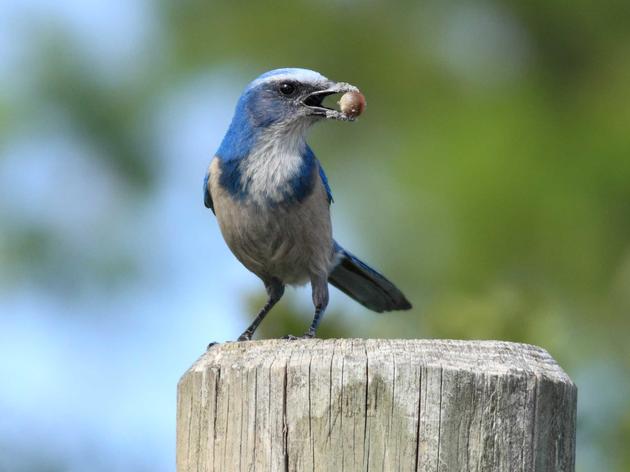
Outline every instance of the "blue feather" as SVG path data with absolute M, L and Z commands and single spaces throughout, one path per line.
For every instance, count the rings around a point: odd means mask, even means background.
M 254 86 L 250 84 L 238 101 L 233 119 L 225 136 L 216 154 L 221 171 L 219 184 L 235 198 L 242 200 L 249 196 L 249 182 L 243 180 L 243 170 L 259 138 L 268 127 L 286 118 L 287 113 L 293 113 L 292 109 L 285 106 L 283 101 L 277 99 L 277 90 L 271 86 Z M 288 182 L 288 189 L 282 197 L 282 203 L 301 202 L 313 191 L 317 172 L 325 187 L 329 202 L 332 202 L 332 194 L 325 174 L 310 147 L 305 143 L 300 155 L 302 159 L 298 169 Z M 259 79 L 273 75 L 303 71 L 299 69 L 279 69 L 262 75 Z M 270 205 L 279 203 L 269 201 Z
M 219 156 L 219 167 L 221 171 L 219 180 L 219 184 L 233 197 L 242 200 L 248 196 L 247 187 L 242 185 L 241 173 L 240 166 L 242 162 L 242 159 L 225 159 Z
M 238 102 L 234 116 L 226 134 L 223 139 L 216 155 L 220 157 L 223 161 L 238 160 L 248 156 L 256 139 L 256 131 L 249 118 L 247 110 L 248 91 L 241 96 Z
M 250 153 L 255 142 L 256 138 L 256 130 L 251 121 L 250 116 L 247 110 L 249 102 L 252 98 L 253 91 L 246 91 L 240 98 L 237 105 L 234 116 L 226 134 L 223 139 L 216 155 L 219 159 L 219 163 L 221 171 L 219 181 L 220 185 L 225 189 L 233 196 L 238 198 L 242 198 L 246 197 L 246 193 L 241 184 L 241 177 L 240 164 Z
M 258 88 L 252 88 L 246 90 L 241 96 L 237 104 L 234 116 L 226 134 L 216 154 L 220 159 L 221 174 L 219 179 L 220 185 L 224 188 L 233 196 L 242 199 L 247 197 L 247 185 L 242 184 L 241 164 L 250 155 L 259 135 L 264 129 L 280 120 L 283 116 L 282 109 L 276 105 L 276 101 L 270 99 L 267 95 L 270 91 Z
M 302 161 L 298 170 L 291 178 L 289 181 L 289 190 L 283 194 L 283 203 L 292 203 L 301 202 L 312 193 L 314 186 L 314 172 L 317 161 L 313 152 L 308 145 L 305 145 L 305 149 L 301 152 Z
M 283 194 L 282 203 L 289 203 L 302 202 L 312 191 L 314 187 L 314 176 L 316 166 L 319 167 L 313 151 L 306 145 L 304 151 L 301 153 L 302 161 L 297 171 L 290 179 L 288 183 L 288 190 Z M 232 158 L 226 159 L 217 152 L 221 172 L 219 183 L 225 189 L 235 198 L 241 200 L 245 199 L 250 195 L 249 190 L 249 184 L 247 181 L 243 182 L 242 175 L 241 166 L 246 165 L 249 155 L 242 158 Z M 279 202 L 268 201 L 269 204 L 274 205 Z M 329 194 L 329 189 L 325 180 L 324 181 Z

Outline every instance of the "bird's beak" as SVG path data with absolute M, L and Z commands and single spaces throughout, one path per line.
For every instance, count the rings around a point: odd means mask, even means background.
M 302 100 L 302 104 L 308 109 L 310 115 L 315 115 L 323 117 L 327 119 L 334 119 L 344 121 L 353 121 L 357 116 L 350 116 L 340 111 L 323 106 L 322 103 L 325 97 L 335 94 L 341 94 L 349 92 L 359 92 L 358 88 L 350 84 L 342 82 L 334 82 L 330 81 L 325 85 L 323 89 L 314 91 L 310 93 Z

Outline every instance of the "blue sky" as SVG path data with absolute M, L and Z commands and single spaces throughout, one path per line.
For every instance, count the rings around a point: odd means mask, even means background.
M 239 88 L 220 74 L 203 73 L 175 86 L 147 112 L 147 128 L 160 172 L 155 192 L 145 201 L 132 201 L 108 169 L 93 157 L 96 151 L 62 112 L 43 102 L 37 119 L 21 124 L 0 149 L 0 224 L 9 225 L 17 219 L 41 223 L 85 258 L 97 249 L 93 239 L 102 233 L 116 249 L 131 254 L 140 271 L 123 287 L 106 288 L 86 282 L 83 295 L 63 299 L 36 282 L 22 278 L 0 292 L 0 470 L 31 470 L 36 454 L 66 470 L 173 470 L 174 458 L 175 390 L 178 378 L 212 340 L 232 339 L 246 323 L 239 294 L 258 285 L 226 250 L 211 214 L 203 207 L 201 189 L 204 170 L 227 125 Z M 124 80 L 124 74 L 133 74 L 134 59 L 155 39 L 154 19 L 148 2 L 126 1 L 88 2 L 4 1 L 0 30 L 0 80 L 9 101 L 34 93 L 28 81 L 16 80 L 34 71 L 27 34 L 38 21 L 52 22 L 70 32 L 98 69 L 115 71 L 110 80 Z

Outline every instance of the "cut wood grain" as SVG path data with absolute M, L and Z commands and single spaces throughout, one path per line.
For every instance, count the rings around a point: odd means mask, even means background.
M 529 345 L 491 341 L 401 340 L 274 340 L 231 343 L 211 347 L 183 376 L 178 386 L 177 437 L 177 472 L 282 471 L 535 471 L 543 472 L 574 471 L 577 391 L 575 385 L 544 349 Z

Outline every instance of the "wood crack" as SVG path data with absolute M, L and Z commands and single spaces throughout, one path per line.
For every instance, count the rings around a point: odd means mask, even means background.
M 356 340 L 279 341 L 275 340 L 231 343 L 214 347 L 195 363 L 178 383 L 177 472 L 274 471 L 401 471 L 496 470 L 574 472 L 575 458 L 576 387 L 544 350 L 516 344 L 477 341 L 403 340 Z
M 442 420 L 443 404 L 442 406 L 443 398 L 443 366 L 440 369 L 440 377 L 439 400 L 439 415 L 437 437 L 437 471 L 439 472 L 440 468 L 441 436 L 442 430 Z

